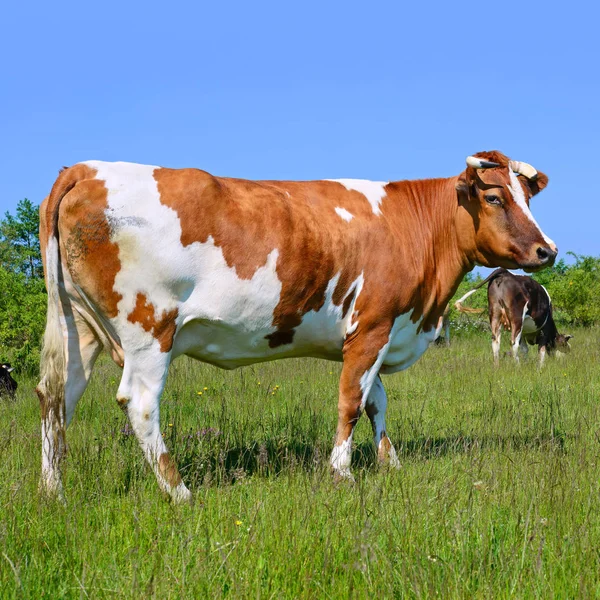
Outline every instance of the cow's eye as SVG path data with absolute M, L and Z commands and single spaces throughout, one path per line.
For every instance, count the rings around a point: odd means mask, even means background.
M 499 197 L 495 195 L 487 195 L 486 194 L 485 199 L 488 204 L 495 205 L 502 205 L 502 203 Z

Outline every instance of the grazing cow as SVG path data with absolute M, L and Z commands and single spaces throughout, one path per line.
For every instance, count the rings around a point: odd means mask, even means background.
M 512 353 L 516 362 L 519 362 L 518 352 L 520 346 L 527 352 L 527 344 L 538 344 L 540 367 L 543 363 L 547 352 L 552 353 L 556 350 L 566 353 L 570 352 L 569 341 L 573 336 L 559 334 L 553 319 L 551 300 L 546 288 L 530 277 L 515 275 L 503 268 L 499 268 L 458 300 L 455 305 L 458 310 L 465 313 L 482 313 L 483 309 L 466 308 L 462 303 L 484 285 L 488 283 L 488 306 L 490 323 L 492 331 L 492 346 L 495 364 L 499 363 L 500 340 L 502 327 L 511 330 Z
M 62 171 L 41 208 L 40 231 L 48 296 L 48 313 L 38 393 L 42 418 L 42 489 L 62 495 L 61 460 L 65 451 L 65 429 L 87 384 L 97 356 L 104 347 L 123 371 L 117 395 L 161 488 L 178 502 L 192 497 L 163 441 L 159 421 L 159 402 L 170 362 L 182 354 L 227 369 L 285 357 L 317 357 L 343 362 L 339 391 L 337 434 L 330 461 L 336 477 L 349 478 L 353 428 L 363 410 L 371 421 L 380 461 L 398 465 L 397 455 L 385 431 L 386 395 L 379 375 L 406 369 L 422 355 L 434 337 L 437 323 L 463 276 L 477 264 L 536 270 L 553 264 L 558 249 L 543 233 L 529 210 L 529 199 L 545 187 L 549 178 L 526 163 L 514 162 L 495 150 L 468 157 L 466 170 L 451 178 L 384 183 L 349 179 L 313 181 L 252 181 L 220 177 L 195 169 L 172 169 L 128 163 L 83 162 Z
M 2 363 L 0 366 L 0 396 L 5 395 L 14 399 L 18 385 L 16 381 L 12 378 L 11 373 L 14 370 L 9 363 Z

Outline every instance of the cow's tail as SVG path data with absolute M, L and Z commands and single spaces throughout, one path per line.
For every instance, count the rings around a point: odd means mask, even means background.
M 66 364 L 65 342 L 61 320 L 61 306 L 60 289 L 63 278 L 59 245 L 58 218 L 60 203 L 65 196 L 80 180 L 80 170 L 75 166 L 61 171 L 40 214 L 40 238 L 46 241 L 44 267 L 47 292 L 47 316 L 40 363 L 40 382 L 36 388 L 42 407 L 42 418 L 50 411 L 54 412 L 53 417 L 64 427 Z
M 456 301 L 454 305 L 457 310 L 462 313 L 479 314 L 483 313 L 485 309 L 477 309 L 466 307 L 463 304 L 466 299 L 467 299 L 482 287 L 490 282 L 498 276 L 506 271 L 506 269 L 499 268 L 492 272 L 489 276 L 479 283 L 472 289 Z

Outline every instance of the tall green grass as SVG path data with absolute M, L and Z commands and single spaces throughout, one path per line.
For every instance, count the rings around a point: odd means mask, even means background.
M 284 361 L 228 372 L 183 359 L 173 364 L 163 399 L 161 421 L 166 440 L 196 501 L 193 506 L 174 506 L 164 500 L 115 399 L 120 371 L 107 360 L 100 362 L 68 432 L 66 479 L 67 507 L 47 501 L 37 495 L 40 456 L 39 409 L 32 380 L 21 381 L 17 402 L 0 401 L 0 598 L 366 598 L 591 598 L 600 596 L 600 393 L 598 331 L 577 331 L 572 354 L 564 360 L 550 360 L 540 373 L 533 355 L 517 369 L 508 358 L 494 370 L 488 336 L 454 340 L 451 349 L 431 348 L 419 363 L 404 373 L 383 378 L 389 396 L 388 431 L 404 467 L 396 473 L 377 468 L 368 420 L 363 417 L 356 430 L 353 463 L 356 484 L 333 485 L 328 466 L 337 417 L 337 383 L 341 365 L 313 360 Z

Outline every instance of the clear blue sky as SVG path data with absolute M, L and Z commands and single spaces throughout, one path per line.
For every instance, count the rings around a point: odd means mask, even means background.
M 550 176 L 550 186 L 532 203 L 535 217 L 561 250 L 600 255 L 598 172 L 598 145 L 600 138 L 600 59 L 597 3 L 495 2 L 311 2 L 190 2 L 109 2 L 10 3 L 4 7 L 0 28 L 0 211 L 12 210 L 23 196 L 39 203 L 48 192 L 60 167 L 89 159 L 134 161 L 174 167 L 195 166 L 217 174 L 251 178 L 303 179 L 349 177 L 383 180 L 454 175 L 463 170 L 466 154 L 497 148 L 515 159 L 527 161 Z

